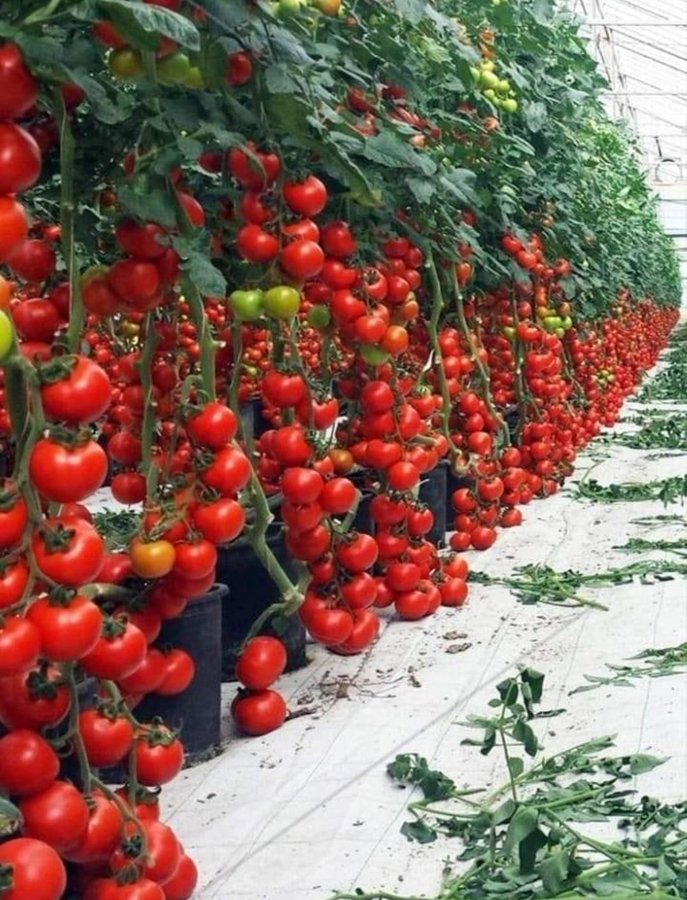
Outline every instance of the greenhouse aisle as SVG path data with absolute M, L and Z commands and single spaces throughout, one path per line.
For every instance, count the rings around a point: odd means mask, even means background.
M 461 740 L 473 734 L 459 723 L 469 714 L 484 712 L 496 684 L 524 663 L 546 674 L 542 709 L 566 709 L 559 717 L 534 722 L 548 753 L 590 738 L 616 734 L 619 752 L 648 752 L 670 760 L 639 779 L 640 791 L 667 800 L 687 796 L 687 720 L 683 703 L 687 675 L 639 679 L 631 687 L 610 686 L 569 696 L 590 675 L 606 675 L 605 663 L 619 664 L 645 649 L 671 646 L 687 640 L 687 612 L 684 580 L 635 583 L 585 591 L 609 609 L 559 608 L 539 603 L 524 606 L 505 587 L 472 584 L 469 605 L 460 610 L 443 609 L 427 623 L 391 623 L 371 655 L 340 659 L 313 645 L 311 666 L 280 681 L 295 718 L 283 729 L 260 740 L 231 736 L 223 756 L 184 772 L 163 795 L 169 822 L 197 861 L 201 875 L 199 896 L 208 900 L 324 900 L 336 891 L 359 887 L 434 896 L 440 882 L 443 861 L 458 849 L 444 839 L 425 846 L 410 844 L 400 832 L 409 795 L 386 777 L 385 766 L 399 752 L 420 752 L 464 788 L 502 782 L 503 766 L 497 755 L 481 756 L 477 748 L 461 746 Z M 615 548 L 632 537 L 679 538 L 683 522 L 645 527 L 632 520 L 680 512 L 682 507 L 650 502 L 599 504 L 575 498 L 575 484 L 592 465 L 598 482 L 644 481 L 687 473 L 687 456 L 653 458 L 645 452 L 598 440 L 580 460 L 577 473 L 560 495 L 527 507 L 524 527 L 505 532 L 495 547 L 483 554 L 469 554 L 473 568 L 498 577 L 525 563 L 546 564 L 558 570 L 597 572 L 638 559 Z

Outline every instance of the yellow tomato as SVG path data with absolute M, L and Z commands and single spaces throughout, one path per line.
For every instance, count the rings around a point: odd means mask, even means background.
M 132 562 L 134 573 L 142 578 L 159 578 L 169 573 L 174 565 L 176 554 L 174 545 L 168 541 L 160 540 L 145 542 L 136 538 L 130 543 L 129 552 Z

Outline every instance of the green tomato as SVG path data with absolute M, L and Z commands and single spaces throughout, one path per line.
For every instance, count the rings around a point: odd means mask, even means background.
M 111 73 L 118 79 L 124 81 L 133 80 L 142 75 L 144 68 L 141 55 L 138 51 L 131 48 L 121 48 L 123 49 L 114 50 L 109 54 L 107 62 Z
M 314 305 L 308 313 L 307 318 L 308 324 L 312 327 L 321 330 L 326 328 L 331 323 L 331 314 L 329 308 L 324 305 Z
M 12 321 L 8 314 L 0 310 L 0 363 L 5 361 L 9 355 L 14 343 L 14 330 Z
M 498 81 L 497 89 L 500 93 L 507 94 L 510 90 L 511 87 L 510 82 L 506 79 L 502 79 Z
M 302 0 L 278 0 L 277 7 L 277 13 L 280 17 L 287 18 L 298 14 L 302 10 L 303 4 Z
M 565 336 L 565 330 L 562 328 L 556 328 L 554 332 L 555 336 L 561 339 Z
M 562 327 L 562 320 L 557 316 L 548 316 L 544 318 L 543 323 L 544 327 L 548 330 L 554 331 Z
M 566 330 L 570 330 L 573 326 L 573 322 L 571 318 L 572 317 L 566 316 L 568 317 L 563 318 L 561 327 L 562 327 Z
M 496 105 L 497 98 L 496 94 L 494 90 L 488 87 L 483 93 L 486 99 L 487 99 Z
M 518 109 L 518 103 L 516 99 L 510 97 L 505 99 L 502 103 L 502 107 L 505 112 L 511 113 L 515 113 Z
M 301 298 L 300 292 L 291 286 L 281 285 L 272 288 L 267 291 L 265 295 L 265 311 L 274 318 L 285 319 L 295 316 L 300 308 Z
M 205 83 L 202 71 L 198 66 L 190 66 L 188 74 L 184 81 L 184 85 L 191 90 L 203 90 L 205 87 Z
M 233 312 L 238 319 L 245 321 L 254 321 L 258 319 L 263 315 L 265 303 L 265 298 L 264 293 L 260 290 L 256 289 L 254 290 L 238 290 L 233 292 L 230 296 L 230 301 Z
M 366 363 L 372 366 L 380 366 L 386 363 L 389 358 L 389 353 L 388 353 L 379 347 L 372 345 L 363 345 L 360 349 L 360 354 Z
M 511 326 L 504 326 L 502 330 L 504 335 L 509 341 L 514 342 L 516 335 L 516 329 Z
M 192 68 L 188 57 L 184 52 L 177 51 L 167 56 L 157 63 L 156 73 L 159 82 L 164 85 L 172 85 L 185 83 L 190 74 Z
M 498 76 L 492 71 L 487 69 L 483 69 L 480 74 L 480 83 L 485 88 L 494 90 L 497 86 L 499 82 Z

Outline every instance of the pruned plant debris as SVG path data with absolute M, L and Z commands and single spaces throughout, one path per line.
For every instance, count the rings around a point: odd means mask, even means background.
M 663 764 L 660 758 L 645 754 L 612 755 L 614 740 L 609 736 L 589 740 L 560 752 L 547 755 L 532 725 L 537 720 L 563 714 L 563 710 L 534 712 L 542 697 L 544 675 L 525 667 L 517 675 L 498 684 L 488 715 L 470 716 L 464 725 L 481 730 L 481 739 L 464 739 L 462 744 L 477 747 L 484 756 L 496 750 L 502 753 L 508 779 L 495 789 L 478 788 L 460 789 L 449 775 L 431 767 L 426 759 L 414 753 L 399 754 L 386 768 L 394 783 L 420 792 L 420 798 L 409 803 L 410 818 L 400 829 L 409 841 L 424 844 L 434 842 L 441 836 L 457 840 L 459 848 L 444 867 L 442 886 L 434 900 L 480 900 L 487 898 L 538 900 L 549 898 L 610 897 L 619 900 L 646 897 L 662 900 L 687 896 L 687 802 L 668 804 L 638 794 L 629 785 L 630 780 Z M 389 892 L 356 890 L 352 893 L 337 893 L 329 900 L 421 900 Z M 601 823 L 610 837 L 599 838 Z

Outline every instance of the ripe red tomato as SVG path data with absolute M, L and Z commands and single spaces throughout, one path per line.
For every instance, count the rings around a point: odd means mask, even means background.
M 184 854 L 182 854 L 177 868 L 173 875 L 164 883 L 163 888 L 165 900 L 188 900 L 192 897 L 196 887 L 198 879 L 198 871 L 196 866 L 192 859 Z
M 321 231 L 321 245 L 326 254 L 335 258 L 342 259 L 355 254 L 357 250 L 357 243 L 348 225 L 344 222 L 340 221 L 336 221 L 327 224 Z
M 352 532 L 347 535 L 347 539 L 338 545 L 336 549 L 336 556 L 338 561 L 343 567 L 352 572 L 361 572 L 371 567 L 376 562 L 378 555 L 378 549 L 374 538 L 367 534 Z
M 404 461 L 400 461 L 393 464 L 388 470 L 387 475 L 388 485 L 390 489 L 403 492 L 411 490 L 419 484 L 421 473 L 417 466 L 410 462 Z
M 365 609 L 374 604 L 377 597 L 378 589 L 378 581 L 367 572 L 362 572 L 353 576 L 350 580 L 343 583 L 340 588 L 342 597 L 347 607 L 351 610 L 360 610 Z
M 201 472 L 201 479 L 209 487 L 214 489 L 224 496 L 232 496 L 245 487 L 251 476 L 251 467 L 247 457 L 241 450 L 235 447 L 228 446 L 218 452 L 210 465 Z
M 26 210 L 12 195 L 1 195 L 0 200 L 0 261 L 5 261 L 27 237 L 29 224 Z
M 370 609 L 358 609 L 353 614 L 353 629 L 349 637 L 343 642 L 335 645 L 330 648 L 334 653 L 345 655 L 354 655 L 361 652 L 369 646 L 378 636 L 380 624 L 379 617 Z
M 239 230 L 237 237 L 237 248 L 240 255 L 249 262 L 257 264 L 262 264 L 270 262 L 276 258 L 279 252 L 279 243 L 278 239 L 258 225 L 254 224 L 247 224 Z
M 72 446 L 66 446 L 50 438 L 43 438 L 36 442 L 31 453 L 29 468 L 31 478 L 37 490 L 42 497 L 53 502 L 62 503 L 78 502 L 87 498 L 102 486 L 107 476 L 108 468 L 107 454 L 96 441 L 89 439 L 83 443 Z
M 238 537 L 244 528 L 246 518 L 244 509 L 235 499 L 224 498 L 207 504 L 199 504 L 193 509 L 192 520 L 194 526 L 206 539 L 214 544 L 226 544 Z
M 136 259 L 149 260 L 160 258 L 165 252 L 165 244 L 159 239 L 164 239 L 165 231 L 158 224 L 149 222 L 142 225 L 131 219 L 124 219 L 117 226 L 115 231 L 117 242 L 121 249 L 130 256 Z
M 180 542 L 175 545 L 176 555 L 172 572 L 185 578 L 194 579 L 199 579 L 204 577 L 215 570 L 218 554 L 215 545 L 208 540 L 200 539 L 201 540 Z
M 81 792 L 69 782 L 57 780 L 53 782 L 47 789 L 22 800 L 19 805 L 24 821 L 23 831 L 26 836 L 44 841 L 59 852 L 67 851 L 75 847 L 86 833 L 89 823 L 89 809 Z
M 116 680 L 123 678 L 135 671 L 143 663 L 148 651 L 147 643 L 143 633 L 133 623 L 106 619 L 102 634 L 91 652 L 85 655 L 81 661 L 85 671 L 89 674 L 101 678 Z
M 300 610 L 300 616 L 314 640 L 326 645 L 330 646 L 342 643 L 350 637 L 354 623 L 351 613 L 346 609 L 339 607 L 328 607 L 325 601 L 318 597 L 306 599 Z
M 263 395 L 269 403 L 281 408 L 295 407 L 308 396 L 308 388 L 306 382 L 300 374 L 295 374 L 284 373 L 273 370 L 266 373 L 263 379 L 262 386 Z
M 415 589 L 410 591 L 395 594 L 394 599 L 395 608 L 401 618 L 405 620 L 416 620 L 422 618 L 428 614 L 430 610 L 430 599 L 427 593 L 419 589 Z
M 33 107 L 36 102 L 38 93 L 38 84 L 25 65 L 22 54 L 18 46 L 12 43 L 6 43 L 0 49 L 0 120 L 19 119 Z
M 287 662 L 287 655 L 283 643 L 276 638 L 269 636 L 258 636 L 249 642 L 241 654 L 236 666 L 236 679 L 251 690 L 262 690 L 267 688 L 275 682 L 285 670 Z
M 95 767 L 108 767 L 114 765 L 123 759 L 132 747 L 134 734 L 133 726 L 127 718 L 117 715 L 111 716 L 93 709 L 80 712 L 79 719 L 79 728 L 90 764 Z
M 471 533 L 471 542 L 473 547 L 478 550 L 486 550 L 494 544 L 497 535 L 495 530 L 491 527 L 483 525 L 478 525 Z
M 16 545 L 22 538 L 28 521 L 28 512 L 26 504 L 22 496 L 14 490 L 9 483 L 5 483 L 0 491 L 0 548 L 10 548 Z
M 116 295 L 126 304 L 134 308 L 142 308 L 159 294 L 161 284 L 160 274 L 154 263 L 148 261 L 135 259 L 120 259 L 112 265 L 107 276 L 109 285 Z
M 149 647 L 146 656 L 139 666 L 131 674 L 118 678 L 118 684 L 122 691 L 128 694 L 146 694 L 156 691 L 165 676 L 165 658 L 161 651 L 153 647 Z
M 12 887 L 3 890 L 3 900 L 27 900 L 31 898 L 38 900 L 61 900 L 66 889 L 67 877 L 65 867 L 57 852 L 45 842 L 29 838 L 15 838 L 0 845 L 0 867 L 9 867 L 12 879 Z
M 186 423 L 186 430 L 192 440 L 200 445 L 216 451 L 221 450 L 234 439 L 237 431 L 237 421 L 234 412 L 224 404 L 217 402 L 212 402 L 205 405 L 200 412 L 190 417 Z
M 54 420 L 75 424 L 94 422 L 107 411 L 112 397 L 112 385 L 106 372 L 97 363 L 83 356 L 72 358 L 70 367 L 63 377 L 43 384 L 41 388 L 41 394 L 44 412 L 47 417 Z
M 278 156 L 272 153 L 262 153 L 255 145 L 249 143 L 246 148 L 250 153 L 236 147 L 232 148 L 228 156 L 228 166 L 231 173 L 244 188 L 263 189 L 274 182 L 277 178 L 281 171 L 281 162 Z
M 118 502 L 127 505 L 132 505 L 143 502 L 146 496 L 146 480 L 143 475 L 133 472 L 123 472 L 113 476 L 110 486 L 113 498 Z
M 314 451 L 307 440 L 303 427 L 294 425 L 280 428 L 275 432 L 272 447 L 273 454 L 282 465 L 299 467 L 305 465 L 311 458 Z
M 325 259 L 324 253 L 320 245 L 313 241 L 301 239 L 293 241 L 282 250 L 279 260 L 280 266 L 287 274 L 300 281 L 308 280 L 317 276 L 322 270 Z
M 87 828 L 81 839 L 76 846 L 63 852 L 63 857 L 72 862 L 81 864 L 103 862 L 107 860 L 120 841 L 123 825 L 122 815 L 116 805 L 99 791 L 95 791 L 92 796 L 94 806 L 89 809 L 89 820 Z
M 189 687 L 195 676 L 195 664 L 193 659 L 186 651 L 176 648 L 164 654 L 164 672 L 162 681 L 156 688 L 156 693 L 165 696 L 175 695 L 183 692 Z
M 9 255 L 7 262 L 15 276 L 30 282 L 44 282 L 54 273 L 56 265 L 56 256 L 54 250 L 46 241 L 34 239 L 22 241 Z M 67 319 L 69 314 L 64 315 L 64 311 L 58 307 L 54 300 L 62 298 L 53 292 L 49 299 L 56 307 L 62 318 Z
M 57 778 L 60 767 L 59 758 L 49 743 L 32 730 L 21 729 L 11 732 L 0 740 L 0 784 L 7 794 L 20 797 L 42 792 Z
M 325 483 L 323 488 L 319 497 L 319 503 L 326 512 L 336 515 L 341 515 L 347 513 L 352 510 L 359 495 L 358 490 L 350 479 L 343 477 L 336 477 Z
M 8 608 L 19 602 L 22 598 L 29 581 L 30 571 L 26 561 L 20 557 L 13 562 L 11 561 L 0 569 L 0 610 Z
M 292 211 L 302 216 L 311 217 L 318 215 L 324 209 L 328 198 L 327 189 L 320 179 L 311 175 L 301 182 L 285 182 L 283 189 L 283 195 L 286 203 Z
M 237 725 L 244 733 L 254 736 L 264 735 L 281 727 L 284 723 L 287 711 L 286 703 L 283 698 L 278 692 L 271 690 L 261 690 L 243 695 L 239 695 L 232 705 L 232 715 Z
M 41 652 L 44 657 L 56 662 L 66 662 L 79 660 L 94 648 L 100 637 L 103 620 L 100 608 L 87 597 L 78 594 L 72 597 L 51 599 L 47 597 L 40 597 L 30 607 L 26 617 L 39 629 L 41 641 Z
M 25 130 L 14 123 L 3 121 L 0 125 L 0 194 L 17 194 L 26 191 L 38 181 L 41 171 L 41 152 L 34 138 Z
M 307 504 L 317 501 L 324 487 L 324 481 L 322 477 L 317 471 L 301 467 L 292 467 L 285 470 L 282 479 L 282 492 L 285 498 L 291 502 Z
M 22 617 L 16 616 L 8 616 L 0 621 L 0 678 L 16 675 L 26 672 L 36 664 L 40 650 L 40 632 L 33 623 Z
M 467 584 L 462 578 L 454 577 L 450 577 L 445 580 L 438 583 L 438 587 L 441 597 L 442 605 L 450 607 L 462 606 L 467 598 L 468 592 L 468 588 Z
M 250 54 L 242 51 L 229 54 L 227 61 L 227 72 L 226 77 L 227 83 L 233 86 L 242 86 L 246 84 L 251 80 L 253 71 L 252 60 Z
M 145 786 L 152 786 L 161 785 L 173 780 L 182 768 L 184 757 L 183 747 L 180 741 L 167 729 L 161 726 L 147 734 L 142 734 L 135 740 L 134 751 L 139 782 Z
M 44 727 L 52 727 L 59 723 L 68 712 L 70 704 L 69 691 L 58 670 L 54 668 L 49 670 L 44 674 L 36 670 L 7 678 L 0 679 L 0 721 L 9 729 L 30 729 L 39 730 Z

